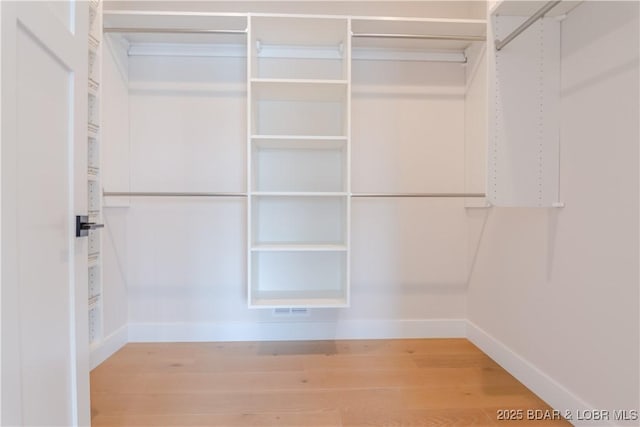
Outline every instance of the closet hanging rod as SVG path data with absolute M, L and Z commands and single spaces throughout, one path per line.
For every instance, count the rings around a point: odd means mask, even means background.
M 247 197 L 247 193 L 207 192 L 103 192 L 104 197 Z
M 402 34 L 380 33 L 353 33 L 352 31 L 351 36 L 358 38 L 377 38 L 400 39 L 427 40 L 442 40 L 465 41 L 485 41 L 487 37 L 483 36 L 463 35 L 440 35 L 418 34 Z
M 353 193 L 351 197 L 370 198 L 477 198 L 483 198 L 487 195 L 483 193 Z
M 103 192 L 103 196 L 108 197 L 247 197 L 247 193 L 207 192 Z M 486 197 L 486 193 L 352 193 L 350 197 L 369 198 L 482 198 Z
M 236 30 L 201 29 L 179 28 L 135 28 L 113 27 L 106 27 L 102 30 L 106 33 L 139 33 L 162 34 L 246 34 L 248 29 Z
M 495 47 L 498 52 L 507 45 L 514 39 L 518 36 L 528 28 L 534 23 L 545 16 L 548 12 L 561 3 L 562 0 L 554 0 L 548 2 L 518 27 L 508 35 L 502 40 L 495 39 Z

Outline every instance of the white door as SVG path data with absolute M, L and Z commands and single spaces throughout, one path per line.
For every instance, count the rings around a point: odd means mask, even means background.
M 1 136 L 1 191 L 2 363 L 2 425 L 57 426 L 89 425 L 90 421 L 89 406 L 87 307 L 87 238 L 75 239 L 75 215 L 87 213 L 86 161 L 87 119 L 87 3 L 81 1 L 15 2 L 1 1 Z

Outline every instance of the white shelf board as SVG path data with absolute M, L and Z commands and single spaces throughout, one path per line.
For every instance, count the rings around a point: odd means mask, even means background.
M 88 37 L 88 41 L 90 50 L 94 53 L 97 53 L 100 44 L 100 40 L 93 35 L 89 34 Z
M 99 88 L 99 82 L 96 81 L 90 78 L 88 80 L 88 89 L 90 94 L 94 96 L 98 96 Z
M 92 254 L 88 256 L 88 267 L 92 267 L 100 265 L 99 264 L 99 253 L 95 254 Z
M 251 246 L 251 250 L 256 252 L 263 251 L 265 252 L 270 251 L 301 251 L 318 252 L 323 251 L 342 252 L 347 251 L 347 245 L 323 244 L 293 244 L 259 244 Z
M 247 14 L 219 13 L 221 14 L 190 12 L 113 10 L 104 12 L 103 19 L 105 28 L 135 29 L 163 29 L 168 30 L 172 29 L 201 30 L 242 31 L 247 30 Z M 187 44 L 209 43 L 207 44 L 222 43 L 227 44 L 246 43 L 246 34 L 210 34 L 142 33 L 128 32 L 124 31 L 120 33 L 129 43 L 174 43 Z
M 249 303 L 250 307 L 257 308 L 261 307 L 268 308 L 302 308 L 315 307 L 319 308 L 344 307 L 348 307 L 348 300 L 341 291 L 313 291 L 313 290 L 302 292 L 280 291 L 264 291 L 252 290 L 252 295 Z
M 338 102 L 342 101 L 346 98 L 348 85 L 347 80 L 320 80 L 278 79 L 251 79 L 252 94 L 258 102 L 263 100 L 272 101 L 299 101 L 310 102 L 317 101 Z
M 255 134 L 250 136 L 252 140 L 262 140 L 266 141 L 271 140 L 284 140 L 317 141 L 344 141 L 346 142 L 348 138 L 345 136 L 331 136 L 309 135 L 265 135 Z
M 241 13 L 216 13 L 196 12 L 162 11 L 120 10 L 105 10 L 103 13 L 104 28 L 167 28 L 190 29 L 236 30 L 245 30 L 247 27 L 247 14 Z
M 102 295 L 98 294 L 88 299 L 88 309 L 91 310 L 97 307 L 100 302 L 101 298 L 101 296 Z
M 494 5 L 490 12 L 492 16 L 500 15 L 511 16 L 522 16 L 527 17 L 534 14 L 548 2 L 546 1 L 531 1 L 509 0 L 502 0 Z M 550 17 L 566 15 L 570 12 L 582 2 L 582 0 L 577 1 L 569 0 L 564 0 L 545 15 Z
M 346 138 L 334 139 L 323 138 L 309 139 L 298 138 L 276 139 L 252 139 L 255 149 L 259 151 L 262 150 L 339 150 L 346 147 Z

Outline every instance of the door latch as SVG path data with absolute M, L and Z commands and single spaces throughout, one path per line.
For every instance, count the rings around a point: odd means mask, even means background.
M 76 237 L 84 237 L 88 236 L 89 231 L 98 229 L 104 227 L 104 224 L 98 224 L 93 222 L 89 222 L 89 217 L 86 215 L 80 215 L 76 217 Z

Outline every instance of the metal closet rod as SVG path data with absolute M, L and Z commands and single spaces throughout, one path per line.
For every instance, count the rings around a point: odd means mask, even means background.
M 247 197 L 248 193 L 214 192 L 103 192 L 104 197 Z M 432 198 L 454 198 L 458 197 L 463 198 L 486 197 L 485 193 L 352 193 L 350 197 L 373 198 L 409 198 L 413 197 Z
M 483 193 L 354 193 L 350 196 L 361 198 L 474 198 L 479 197 L 483 198 L 487 195 Z
M 104 197 L 177 197 L 247 197 L 247 193 L 218 192 L 103 192 Z
M 134 28 L 112 27 L 106 27 L 102 30 L 106 33 L 143 33 L 166 34 L 247 34 L 247 29 L 237 30 L 227 30 L 205 29 L 175 28 Z
M 534 23 L 545 16 L 548 12 L 561 3 L 562 0 L 554 0 L 548 2 L 541 8 L 529 18 L 513 31 L 502 40 L 495 39 L 495 46 L 497 51 L 499 51 L 507 45 L 514 39 L 518 36 L 528 28 Z
M 114 27 L 106 27 L 102 30 L 106 33 L 139 33 L 172 34 L 245 34 L 249 31 L 247 29 L 237 30 L 197 29 L 185 28 L 136 28 Z M 481 36 L 457 35 L 440 35 L 418 34 L 403 34 L 381 33 L 351 33 L 351 37 L 364 38 L 387 38 L 394 39 L 439 40 L 470 41 L 485 41 L 487 37 Z
M 442 40 L 465 41 L 485 41 L 487 37 L 483 36 L 463 35 L 447 35 L 413 34 L 404 34 L 382 33 L 353 33 L 352 31 L 351 36 L 358 38 L 377 38 L 400 39 L 427 40 Z

